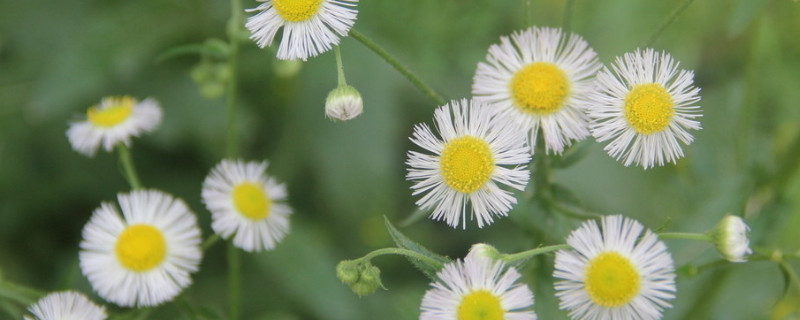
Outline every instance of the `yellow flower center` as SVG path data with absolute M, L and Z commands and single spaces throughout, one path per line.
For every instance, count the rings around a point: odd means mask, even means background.
M 445 146 L 442 152 L 440 162 L 440 166 L 444 180 L 449 187 L 463 193 L 471 193 L 477 190 L 481 187 L 490 179 L 494 169 L 494 157 L 487 142 L 479 138 L 471 136 L 464 136 L 450 140 Z
M 520 110 L 537 115 L 554 113 L 563 107 L 570 90 L 570 84 L 564 71 L 554 64 L 545 62 L 537 62 L 527 65 L 516 73 L 511 80 L 510 87 L 514 103 Z
M 87 111 L 87 118 L 89 122 L 96 126 L 103 127 L 113 127 L 128 119 L 131 114 L 136 103 L 136 100 L 130 97 L 124 96 L 126 97 L 112 97 L 103 99 L 103 105 L 109 105 L 104 108 L 100 108 L 97 106 L 90 107 Z
M 115 249 L 117 257 L 123 266 L 134 271 L 141 272 L 149 270 L 159 265 L 165 260 L 166 254 L 166 242 L 161 231 L 153 226 L 145 224 L 136 224 L 128 227 L 122 232 L 117 241 Z
M 625 100 L 624 110 L 627 121 L 636 131 L 642 134 L 650 134 L 664 130 L 669 124 L 674 114 L 674 103 L 672 97 L 662 85 L 657 83 L 637 85 L 629 92 Z
M 458 320 L 504 320 L 504 311 L 498 298 L 491 293 L 485 290 L 477 290 L 463 297 L 459 306 L 458 307 Z
M 296 22 L 304 21 L 310 19 L 317 14 L 322 5 L 323 0 L 273 0 L 273 5 L 281 17 L 287 21 Z
M 586 275 L 585 286 L 593 302 L 598 305 L 605 307 L 618 307 L 627 304 L 639 293 L 640 289 L 641 276 L 636 268 L 628 258 L 616 252 L 604 252 L 591 260 L 586 270 Z
M 242 215 L 252 220 L 259 220 L 267 218 L 270 213 L 270 208 L 272 203 L 265 193 L 264 189 L 260 185 L 252 183 L 246 182 L 236 186 L 233 191 L 233 201 L 236 208 Z

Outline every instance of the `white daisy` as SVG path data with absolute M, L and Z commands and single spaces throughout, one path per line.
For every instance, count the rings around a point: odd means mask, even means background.
M 420 320 L 467 320 L 496 319 L 533 320 L 537 318 L 532 308 L 534 301 L 534 296 L 531 290 L 523 283 L 517 283 L 521 276 L 514 268 L 506 266 L 503 262 L 486 258 L 479 255 L 470 254 L 462 261 L 456 261 L 445 265 L 443 269 L 437 273 L 438 281 L 431 284 L 432 288 L 425 293 L 421 305 Z
M 678 63 L 667 53 L 647 49 L 625 54 L 621 57 L 617 57 L 611 68 L 605 68 L 597 74 L 596 81 L 597 90 L 590 96 L 593 104 L 587 113 L 592 120 L 591 131 L 598 142 L 611 141 L 603 148 L 615 159 L 623 161 L 625 166 L 636 164 L 647 168 L 675 161 L 684 155 L 678 140 L 687 145 L 692 143 L 693 137 L 687 130 L 699 130 L 702 126 L 695 119 L 701 117 L 700 108 L 696 103 L 700 100 L 699 89 L 693 85 L 693 71 L 678 70 Z
M 565 147 L 576 141 L 584 139 L 589 133 L 585 109 L 587 104 L 586 97 L 593 90 L 592 86 L 593 76 L 601 66 L 594 51 L 583 38 L 575 34 L 566 34 L 560 29 L 531 27 L 530 29 L 513 33 L 510 38 L 501 36 L 500 43 L 490 46 L 485 62 L 479 62 L 473 81 L 472 92 L 475 100 L 487 103 L 496 107 L 504 114 L 509 115 L 525 126 L 529 131 L 529 143 L 533 151 L 539 129 L 541 128 L 547 152 L 561 153 Z
M 154 306 L 172 299 L 192 282 L 190 274 L 196 272 L 202 256 L 200 248 L 201 234 L 195 216 L 183 201 L 157 190 L 137 190 L 127 194 L 119 194 L 118 199 L 122 215 L 113 203 L 103 203 L 95 211 L 83 230 L 83 239 L 79 256 L 81 270 L 99 296 L 120 306 L 130 307 Z
M 162 118 L 162 111 L 157 101 L 151 98 L 146 99 L 140 102 L 133 98 L 126 96 L 118 97 L 104 97 L 99 104 L 91 107 L 86 111 L 86 121 L 71 122 L 67 132 L 67 136 L 73 148 L 77 151 L 90 157 L 94 155 L 101 144 L 106 151 L 110 151 L 119 143 L 130 145 L 132 137 L 137 137 L 144 132 L 152 132 L 158 127 Z
M 715 229 L 711 231 L 711 237 L 718 251 L 728 260 L 732 262 L 747 262 L 746 256 L 753 253 L 749 246 L 749 241 L 747 235 L 749 227 L 741 217 L 731 215 L 727 215 L 719 222 Z
M 346 36 L 355 22 L 357 13 L 355 6 L 359 0 L 257 0 L 263 3 L 256 8 L 248 11 L 261 11 L 247 20 L 246 27 L 253 33 L 250 37 L 262 48 L 270 45 L 279 29 L 283 26 L 283 33 L 277 54 L 278 59 L 289 60 L 299 59 L 304 60 L 329 50 L 338 44 L 341 37 Z
M 408 170 L 407 179 L 415 181 L 413 195 L 426 194 L 415 203 L 423 209 L 433 208 L 432 216 L 433 220 L 445 220 L 449 226 L 456 227 L 461 221 L 466 229 L 467 212 L 473 218 L 477 218 L 479 228 L 493 222 L 493 216 L 506 216 L 516 200 L 509 191 L 500 189 L 500 183 L 522 191 L 528 182 L 530 173 L 526 166 L 531 159 L 524 132 L 511 119 L 499 115 L 486 105 L 466 99 L 462 99 L 436 109 L 434 114 L 435 126 L 441 138 L 435 136 L 427 124 L 416 124 L 411 141 L 433 154 L 425 154 L 413 151 L 408 151 Z
M 92 320 L 102 320 L 107 318 L 105 307 L 99 306 L 80 293 L 73 291 L 60 292 L 50 293 L 29 307 L 28 310 L 34 317 L 25 315 L 24 320 L 60 320 L 69 319 Z
M 664 243 L 658 240 L 657 236 L 638 222 L 619 215 L 602 217 L 600 226 L 594 221 L 588 221 L 571 233 L 566 242 L 573 248 L 569 250 L 561 250 L 556 253 L 554 278 L 564 279 L 555 283 L 556 294 L 560 300 L 559 308 L 568 310 L 572 319 L 659 319 L 663 310 L 671 306 L 668 301 L 674 299 L 676 288 L 673 261 Z
M 239 160 L 224 160 L 214 167 L 203 183 L 202 192 L 203 201 L 208 209 L 212 214 L 212 229 L 224 239 L 228 239 L 233 235 L 233 244 L 238 247 L 250 252 L 273 249 L 287 234 L 290 228 L 289 216 L 292 212 L 291 208 L 285 203 L 287 199 L 287 192 L 285 186 L 266 174 L 268 162 L 246 162 Z

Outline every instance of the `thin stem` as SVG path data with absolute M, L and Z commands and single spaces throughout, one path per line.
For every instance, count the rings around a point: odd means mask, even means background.
M 571 29 L 571 24 L 572 16 L 575 4 L 575 0 L 567 0 L 565 4 L 565 8 L 563 17 L 562 22 L 562 28 L 566 34 L 570 34 L 569 33 Z
M 126 145 L 120 142 L 117 147 L 120 162 L 123 168 L 124 175 L 126 179 L 133 189 L 141 189 L 142 187 L 134 166 L 130 150 Z
M 202 251 L 206 251 L 217 242 L 220 240 L 220 236 L 215 233 L 210 236 L 203 242 L 201 247 Z
M 567 244 L 557 244 L 559 245 L 554 245 L 542 247 L 513 254 L 504 254 L 500 256 L 502 260 L 508 263 L 513 262 L 518 260 L 527 259 L 537 255 L 551 252 L 559 250 L 568 249 L 572 247 Z
M 532 26 L 533 24 L 533 9 L 532 0 L 525 0 L 525 4 L 526 22 L 527 23 L 526 27 Z
M 28 287 L 5 281 L 0 281 L 0 298 L 3 298 L 13 300 L 25 305 L 29 305 L 33 303 L 44 295 L 45 293 L 33 288 Z
M 665 232 L 660 234 L 659 232 L 658 237 L 662 239 L 675 239 L 694 240 L 712 242 L 712 237 L 706 234 L 700 233 L 675 232 Z
M 546 151 L 545 143 L 543 137 L 543 132 L 540 130 L 537 135 L 536 144 L 534 148 L 533 161 L 534 172 L 533 173 L 535 196 L 543 200 L 550 199 L 550 187 L 549 166 Z
M 347 85 L 345 77 L 344 69 L 342 61 L 340 46 L 336 46 L 334 49 L 337 64 L 338 84 L 339 87 Z
M 227 127 L 226 154 L 227 158 L 233 158 L 237 155 L 236 134 L 236 114 L 237 92 L 237 70 L 239 46 L 239 34 L 243 25 L 241 0 L 231 0 L 231 15 L 228 26 L 229 50 L 228 65 L 231 76 L 228 84 L 227 111 L 228 122 Z
M 360 258 L 357 260 L 364 260 L 368 261 L 376 257 L 381 255 L 392 254 L 401 255 L 424 261 L 429 264 L 434 266 L 438 269 L 441 269 L 443 267 L 442 263 L 438 261 L 413 251 L 401 248 L 383 248 L 375 250 Z
M 229 243 L 228 250 L 228 264 L 229 278 L 228 276 L 229 284 L 229 320 L 237 320 L 239 317 L 239 299 L 241 279 L 241 258 L 238 249 L 231 243 Z
M 349 33 L 350 36 L 360 42 L 381 57 L 409 80 L 413 84 L 421 90 L 439 105 L 443 105 L 447 102 L 428 85 L 408 68 L 391 55 L 383 48 L 359 32 L 352 28 Z
M 555 209 L 567 216 L 571 218 L 582 220 L 590 220 L 602 218 L 603 216 L 602 214 L 594 212 L 572 205 L 568 204 L 555 200 L 551 198 L 547 198 L 547 203 Z
M 645 47 L 650 47 L 654 43 L 664 30 L 674 22 L 688 7 L 694 0 L 684 0 L 684 2 L 670 14 L 667 19 L 663 22 L 651 36 L 644 46 Z

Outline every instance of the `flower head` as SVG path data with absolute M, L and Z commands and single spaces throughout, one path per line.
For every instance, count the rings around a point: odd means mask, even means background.
M 746 262 L 745 256 L 753 252 L 749 247 L 749 241 L 747 235 L 749 227 L 739 216 L 728 215 L 723 218 L 711 232 L 712 239 L 718 251 L 728 260 L 732 262 Z
M 554 277 L 560 279 L 555 285 L 561 309 L 569 310 L 570 317 L 576 319 L 660 319 L 662 310 L 670 306 L 668 300 L 674 299 L 676 290 L 673 261 L 664 243 L 658 240 L 657 236 L 638 222 L 619 215 L 603 217 L 600 226 L 594 221 L 588 221 L 571 233 L 566 242 L 573 248 L 556 252 Z
M 533 292 L 524 283 L 518 283 L 521 276 L 514 268 L 508 267 L 501 261 L 488 259 L 478 255 L 470 254 L 462 261 L 456 261 L 445 265 L 443 269 L 437 273 L 438 281 L 431 284 L 432 288 L 425 293 L 421 305 L 420 320 L 450 320 L 454 319 L 463 320 L 500 319 L 535 320 L 537 315 L 531 310 L 534 302 Z
M 355 118 L 363 112 L 363 101 L 358 90 L 351 86 L 347 85 L 343 85 L 332 90 L 327 97 L 325 107 L 326 116 L 330 118 L 343 121 Z
M 673 163 L 684 155 L 678 141 L 687 145 L 692 143 L 693 137 L 687 130 L 698 130 L 702 127 L 696 119 L 701 117 L 700 108 L 696 103 L 700 100 L 699 89 L 693 85 L 693 71 L 678 70 L 678 65 L 669 54 L 656 52 L 652 49 L 634 51 L 617 58 L 611 68 L 604 68 L 596 77 L 597 89 L 591 96 L 593 104 L 587 112 L 592 121 L 591 132 L 599 142 L 610 141 L 604 148 L 611 156 L 628 166 L 635 163 L 647 169 L 656 165 L 664 165 L 666 161 Z
M 587 120 L 585 113 L 587 95 L 593 90 L 592 83 L 594 75 L 601 66 L 595 53 L 584 39 L 574 34 L 566 34 L 560 29 L 531 27 L 530 29 L 513 33 L 510 38 L 502 36 L 499 44 L 495 44 L 490 47 L 485 62 L 479 63 L 473 81 L 472 92 L 476 100 L 492 105 L 522 124 L 529 133 L 529 144 L 533 150 L 540 127 L 546 146 L 546 150 L 561 153 L 564 147 L 589 135 Z
M 517 124 L 506 117 L 499 116 L 493 109 L 483 104 L 463 99 L 438 108 L 433 115 L 441 139 L 434 134 L 426 123 L 415 126 L 411 141 L 432 154 L 426 154 L 413 151 L 408 152 L 408 179 L 414 181 L 413 195 L 426 194 L 415 203 L 423 209 L 433 207 L 432 219 L 445 221 L 454 228 L 462 221 L 465 229 L 468 209 L 472 217 L 477 219 L 479 228 L 492 223 L 494 215 L 505 216 L 516 201 L 509 191 L 500 189 L 500 183 L 519 190 L 525 189 L 530 174 L 526 166 L 530 160 L 530 155 L 524 134 Z
M 65 291 L 61 292 L 50 293 L 29 307 L 28 310 L 34 317 L 24 316 L 24 320 L 56 320 L 69 319 L 92 320 L 104 320 L 107 316 L 105 307 L 99 306 L 94 303 L 82 294 L 74 291 Z
M 162 111 L 158 103 L 152 97 L 140 102 L 133 98 L 126 96 L 106 97 L 101 100 L 100 104 L 89 108 L 86 113 L 86 121 L 71 122 L 67 135 L 73 149 L 85 155 L 92 157 L 102 144 L 105 151 L 110 151 L 119 143 L 130 145 L 132 137 L 137 137 L 145 132 L 151 132 L 157 128 L 162 118 Z
M 125 194 L 119 194 L 118 199 L 122 215 L 113 203 L 104 203 L 96 210 L 84 228 L 79 257 L 81 270 L 99 296 L 120 306 L 129 307 L 155 306 L 172 299 L 192 282 L 190 274 L 196 272 L 201 259 L 200 240 L 201 233 L 194 215 L 183 201 L 157 190 L 140 190 Z
M 270 45 L 279 29 L 283 26 L 283 35 L 277 53 L 279 59 L 288 60 L 299 59 L 304 61 L 328 50 L 339 43 L 341 37 L 346 36 L 355 22 L 357 13 L 355 6 L 359 0 L 257 0 L 263 3 L 251 11 L 259 12 L 248 19 L 246 26 L 252 33 L 251 38 L 262 48 Z
M 203 183 L 202 192 L 202 198 L 205 205 L 212 214 L 212 229 L 224 239 L 233 238 L 233 244 L 238 247 L 250 252 L 273 249 L 286 235 L 289 230 L 289 216 L 292 212 L 291 208 L 286 204 L 287 194 L 285 186 L 266 174 L 267 162 L 246 162 L 239 160 L 224 160 L 214 167 Z

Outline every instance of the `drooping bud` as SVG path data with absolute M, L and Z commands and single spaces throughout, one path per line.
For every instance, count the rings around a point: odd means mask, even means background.
M 479 243 L 472 246 L 469 251 L 468 256 L 473 256 L 475 255 L 490 259 L 491 260 L 495 260 L 500 259 L 501 253 L 494 247 L 490 245 L 482 243 Z
M 330 92 L 327 97 L 325 107 L 326 116 L 330 118 L 343 121 L 355 118 L 363 112 L 363 101 L 358 90 L 351 86 L 347 85 L 341 85 Z
M 350 285 L 354 284 L 358 280 L 360 276 L 359 263 L 355 261 L 351 260 L 343 260 L 337 265 L 336 270 L 337 277 L 344 283 Z
M 380 270 L 374 266 L 369 261 L 363 262 L 356 260 L 344 260 L 339 263 L 336 268 L 337 277 L 344 283 L 348 285 L 354 293 L 360 296 L 369 295 L 379 288 L 383 287 L 380 276 Z
M 719 222 L 715 228 L 709 231 L 710 236 L 718 251 L 728 260 L 732 262 L 746 262 L 746 255 L 753 253 L 749 246 L 749 242 L 747 235 L 749 228 L 745 222 L 739 216 L 727 215 Z

